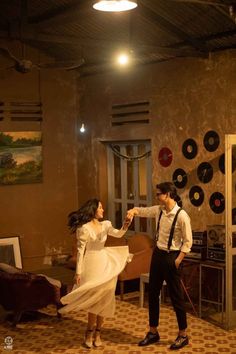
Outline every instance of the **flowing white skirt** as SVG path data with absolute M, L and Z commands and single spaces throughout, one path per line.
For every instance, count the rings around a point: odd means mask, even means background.
M 80 310 L 82 309 L 101 316 L 113 316 L 115 311 L 115 289 L 118 275 L 124 268 L 129 258 L 129 253 L 128 246 L 120 246 L 116 247 L 105 247 L 100 250 L 90 250 L 85 253 L 80 284 L 79 286 L 75 285 L 70 293 L 60 299 L 65 306 L 58 311 L 63 314 L 73 310 Z

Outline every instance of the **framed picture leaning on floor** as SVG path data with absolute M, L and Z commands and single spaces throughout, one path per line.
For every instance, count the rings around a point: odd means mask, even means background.
M 9 237 L 0 237 L 0 263 L 5 263 L 15 267 L 23 269 L 22 268 L 22 259 L 21 255 L 20 238 L 19 236 L 11 236 Z

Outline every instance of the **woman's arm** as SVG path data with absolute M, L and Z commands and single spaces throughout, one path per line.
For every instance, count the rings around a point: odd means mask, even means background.
M 115 237 L 120 238 L 126 233 L 130 224 L 132 220 L 131 220 L 127 218 L 124 221 L 122 226 L 121 229 L 117 229 L 113 227 L 110 221 L 107 221 L 108 225 L 107 235 Z
M 77 259 L 76 268 L 75 281 L 77 285 L 79 285 L 80 279 L 80 277 L 82 270 L 83 259 L 86 247 L 89 237 L 89 231 L 83 225 L 81 228 L 77 229 L 76 233 L 77 241 Z

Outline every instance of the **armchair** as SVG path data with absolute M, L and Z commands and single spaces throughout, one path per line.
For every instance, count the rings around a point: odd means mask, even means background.
M 129 245 L 129 253 L 133 254 L 133 258 L 131 262 L 127 264 L 124 270 L 119 274 L 118 279 L 120 286 L 120 297 L 122 301 L 124 298 L 124 283 L 125 281 L 139 278 L 142 273 L 148 273 L 150 269 L 150 265 L 153 248 L 153 241 L 148 235 L 144 234 L 135 234 L 127 240 L 124 238 L 120 239 L 116 239 L 109 236 L 105 246 L 112 246 Z
M 66 286 L 60 284 L 60 282 L 54 279 L 41 275 L 33 274 L 3 263 L 0 263 L 0 303 L 6 311 L 13 311 L 14 315 L 12 325 L 14 326 L 19 322 L 23 312 L 36 310 L 45 307 L 50 304 L 56 304 L 57 309 L 61 306 L 60 297 L 66 294 Z

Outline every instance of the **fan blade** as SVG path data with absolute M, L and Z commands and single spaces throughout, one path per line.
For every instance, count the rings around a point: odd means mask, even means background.
M 66 68 L 66 70 L 71 71 L 69 70 L 74 70 L 82 66 L 85 62 L 84 58 L 83 60 L 82 58 L 81 61 L 79 63 L 72 65 L 71 66 Z
M 76 63 L 75 61 L 71 62 L 67 61 L 57 61 L 49 63 L 39 63 L 38 66 L 40 68 L 52 68 L 59 69 L 72 70 L 79 67 L 85 63 L 84 59 L 82 59 Z
M 13 60 L 16 63 L 20 62 L 19 61 L 19 59 L 18 59 L 12 54 L 11 53 L 7 48 L 0 47 L 0 54 L 6 58 Z

